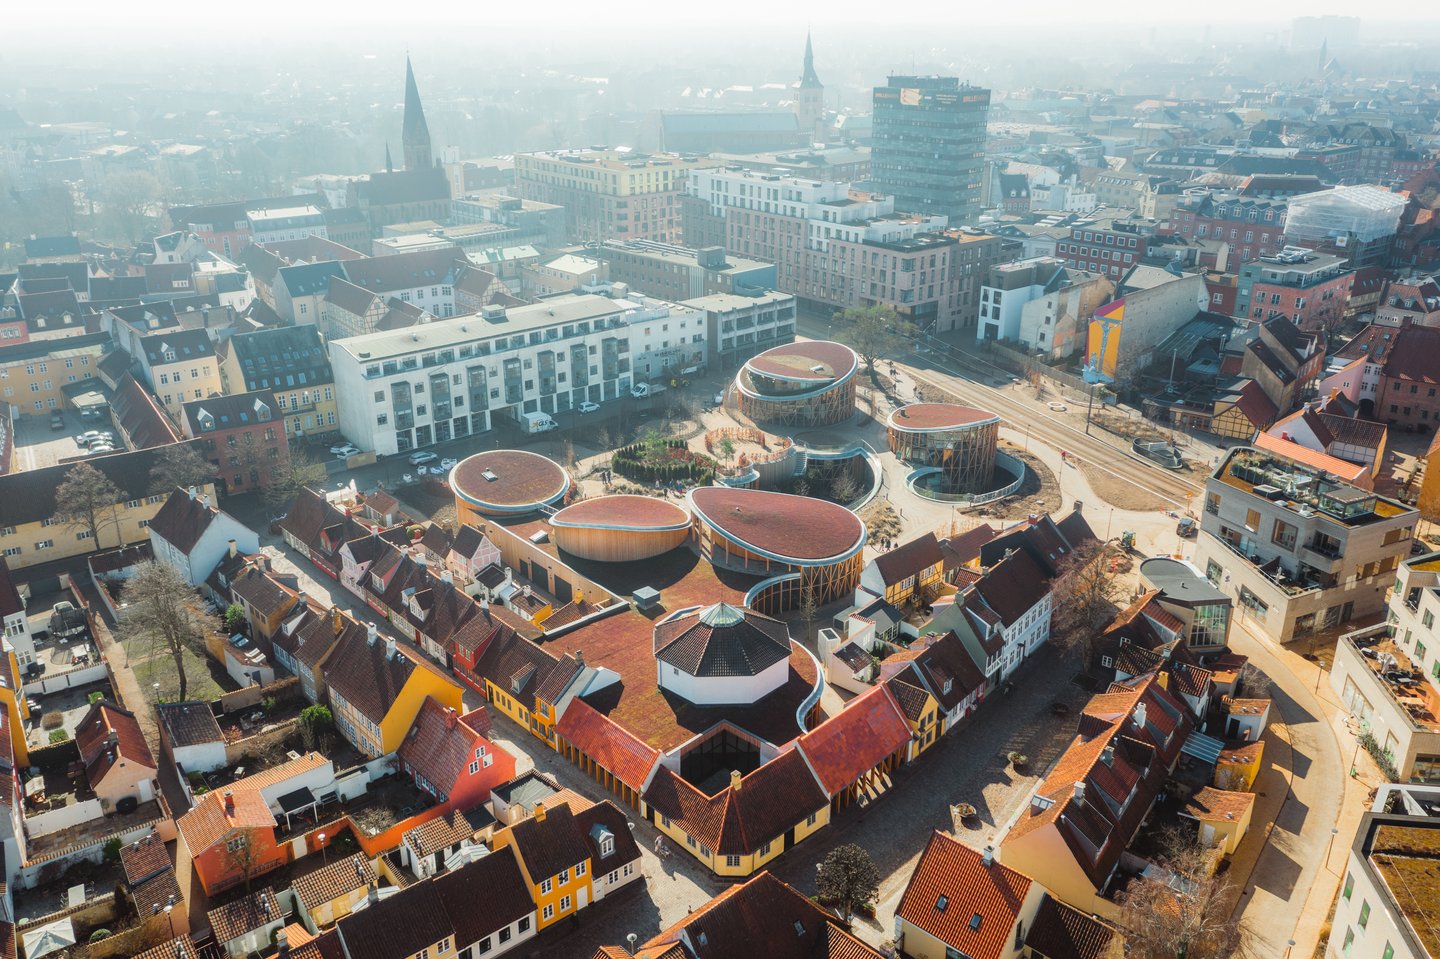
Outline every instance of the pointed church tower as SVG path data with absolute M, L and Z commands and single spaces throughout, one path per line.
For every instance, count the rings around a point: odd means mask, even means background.
M 402 146 L 405 169 L 411 171 L 431 168 L 433 164 L 431 139 L 410 60 L 407 54 L 404 112 L 402 130 Z
M 802 132 L 811 142 L 821 142 L 825 141 L 823 96 L 824 88 L 815 70 L 811 35 L 807 32 L 802 76 L 796 93 L 795 112 Z

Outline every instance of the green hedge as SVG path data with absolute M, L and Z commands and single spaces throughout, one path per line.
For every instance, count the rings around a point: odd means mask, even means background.
M 630 479 L 646 483 L 679 481 L 689 484 L 707 484 L 713 481 L 717 462 L 710 457 L 691 451 L 684 440 L 670 439 L 656 442 L 639 442 L 618 449 L 613 455 L 611 465 L 615 472 Z

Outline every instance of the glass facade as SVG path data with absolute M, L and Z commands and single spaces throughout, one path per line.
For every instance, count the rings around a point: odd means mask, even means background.
M 871 181 L 879 192 L 894 195 L 896 211 L 926 215 L 947 215 L 951 226 L 974 225 L 981 212 L 985 133 L 990 101 L 990 90 L 961 84 L 956 77 L 891 76 L 888 85 L 874 88 Z

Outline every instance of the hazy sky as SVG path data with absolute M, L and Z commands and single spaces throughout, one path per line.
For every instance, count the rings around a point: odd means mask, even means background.
M 1157 3 L 1152 0 L 1106 0 L 1085 8 L 1069 0 L 1036 0 L 1023 4 L 983 3 L 948 0 L 920 0 L 887 6 L 866 0 L 560 0 L 540 4 L 479 2 L 459 3 L 454 0 L 347 0 L 252 0 L 237 6 L 195 3 L 191 0 L 146 0 L 139 4 L 120 4 L 107 0 L 71 0 L 58 8 L 31 0 L 15 0 L 6 11 L 7 30 L 45 28 L 60 42 L 76 33 L 131 25 L 150 40 L 213 29 L 217 24 L 232 24 L 248 33 L 293 35 L 296 28 L 340 32 L 351 26 L 382 26 L 391 35 L 415 34 L 417 44 L 437 32 L 473 24 L 527 24 L 550 33 L 583 32 L 599 24 L 633 24 L 657 21 L 672 27 L 703 25 L 761 30 L 774 26 L 813 25 L 818 33 L 828 24 L 876 25 L 876 10 L 883 10 L 887 22 L 960 24 L 966 22 L 1031 24 L 1077 21 L 1091 23 L 1114 21 L 1138 27 L 1152 22 L 1221 23 L 1228 20 L 1281 23 L 1300 15 L 1355 14 L 1354 0 L 1315 0 L 1256 3 L 1251 0 L 1210 0 L 1206 4 Z M 1366 19 L 1398 21 L 1434 16 L 1414 0 L 1373 0 L 1362 7 Z

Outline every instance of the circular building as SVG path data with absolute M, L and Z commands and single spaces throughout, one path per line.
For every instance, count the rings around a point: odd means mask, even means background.
M 683 506 L 670 501 L 639 495 L 618 494 L 587 499 L 564 508 L 550 518 L 553 540 L 560 549 L 587 560 L 618 562 L 641 560 L 662 554 L 683 544 L 688 539 L 691 515 Z
M 472 517 L 510 516 L 529 513 L 562 500 L 572 484 L 568 473 L 556 463 L 536 453 L 518 450 L 495 450 L 475 454 L 461 461 L 451 470 L 449 481 L 455 496 L 458 520 L 462 524 Z
M 774 347 L 746 361 L 734 380 L 741 411 L 754 421 L 803 426 L 826 426 L 844 421 L 854 413 L 856 385 L 854 379 L 859 366 L 857 354 L 844 344 L 827 341 L 805 341 Z
M 790 641 L 787 624 L 757 612 L 721 602 L 707 608 L 684 611 L 657 624 L 653 632 L 659 686 L 697 705 L 746 705 L 754 703 L 787 683 L 789 676 Z
M 700 553 L 715 565 L 775 580 L 760 585 L 749 600 L 751 607 L 774 614 L 797 605 L 808 589 L 819 606 L 853 593 L 858 584 L 863 562 L 862 551 L 867 539 L 866 527 L 855 514 L 839 505 L 812 498 L 762 490 L 714 486 L 695 488 L 687 494 Z
M 1000 421 L 999 415 L 976 408 L 952 404 L 916 403 L 894 410 L 887 419 L 887 438 L 889 449 L 898 459 L 916 466 L 937 468 L 941 470 L 940 490 L 948 493 L 989 491 L 993 479 Z

